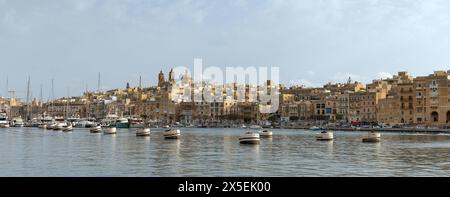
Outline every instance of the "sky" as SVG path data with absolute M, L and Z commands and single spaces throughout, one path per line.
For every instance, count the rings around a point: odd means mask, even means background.
M 319 86 L 328 82 L 344 82 L 349 78 L 366 83 L 378 78 L 385 78 L 404 70 L 416 76 L 430 74 L 435 70 L 450 70 L 450 1 L 439 0 L 240 0 L 32 0 L 0 0 L 0 96 L 7 96 L 6 89 L 7 77 L 9 90 L 15 90 L 18 97 L 26 97 L 27 77 L 31 77 L 31 89 L 33 97 L 38 97 L 42 84 L 44 100 L 51 97 L 51 79 L 54 79 L 55 96 L 81 95 L 88 83 L 88 90 L 97 89 L 97 74 L 101 71 L 101 89 L 123 88 L 128 81 L 133 86 L 137 86 L 141 75 L 144 86 L 156 85 L 158 72 L 162 70 L 167 73 L 171 67 L 181 66 L 192 67 L 195 58 L 202 58 L 204 67 L 211 66 L 223 67 L 276 66 L 280 68 L 280 82 L 289 85 Z

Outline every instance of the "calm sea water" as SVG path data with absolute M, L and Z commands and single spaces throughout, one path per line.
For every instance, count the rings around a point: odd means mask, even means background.
M 33 128 L 9 128 L 0 130 L 0 176 L 450 176 L 450 135 L 436 134 L 382 133 L 382 141 L 378 143 L 362 143 L 361 138 L 367 133 L 361 132 L 334 132 L 336 140 L 328 142 L 315 141 L 315 132 L 303 130 L 274 130 L 274 137 L 270 139 L 261 139 L 260 145 L 241 145 L 237 137 L 246 130 L 240 129 L 212 129 L 182 128 L 181 140 L 165 140 L 162 135 L 162 130 L 152 130 L 151 137 L 135 137 L 135 130 L 119 129 L 117 135 L 92 134 L 86 129 L 76 129 L 71 133 Z

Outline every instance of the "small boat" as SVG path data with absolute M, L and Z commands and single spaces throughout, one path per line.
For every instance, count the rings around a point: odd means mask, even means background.
M 171 127 L 168 125 L 164 125 L 166 126 L 161 127 L 167 129 Z
M 47 129 L 47 124 L 41 123 L 43 124 L 39 124 L 38 127 L 39 128 L 43 129 Z
M 9 118 L 7 117 L 6 113 L 0 113 L 0 128 L 8 128 L 10 127 L 9 122 L 7 119 Z
M 165 131 L 164 132 L 163 136 L 167 139 L 177 139 L 179 138 L 181 134 L 180 130 L 176 129 L 169 129 Z
M 118 118 L 115 124 L 116 129 L 117 128 L 130 128 L 130 123 L 128 119 L 126 118 Z
M 70 123 L 69 125 L 65 127 L 62 129 L 64 133 L 65 132 L 71 132 L 73 129 L 73 127 Z
M 106 134 L 116 134 L 117 133 L 116 128 L 117 127 L 108 127 L 110 128 L 106 128 L 103 133 Z
M 250 129 L 260 129 L 263 128 L 259 125 L 252 125 L 251 124 Z
M 321 133 L 317 134 L 316 139 L 319 140 L 332 140 L 334 139 L 333 134 L 332 132 L 322 131 Z
M 68 125 L 65 123 L 57 123 L 53 128 L 53 130 L 58 130 L 56 131 L 60 130 L 64 130 L 64 127 L 65 129 Z
M 272 137 L 272 131 L 268 130 L 264 130 L 259 133 L 261 138 L 268 138 Z
M 242 125 L 241 128 L 247 128 L 247 126 L 246 125 Z
M 48 125 L 47 126 L 46 128 L 50 130 L 51 130 L 55 127 L 56 127 L 57 124 L 56 123 L 52 123 Z
M 362 141 L 363 142 L 379 142 L 381 139 L 381 134 L 373 131 L 372 131 L 368 133 L 367 137 L 363 138 Z
M 321 128 L 316 126 L 313 126 L 308 129 L 310 130 L 314 130 L 312 131 L 321 130 Z
M 96 125 L 98 126 L 93 127 L 90 129 L 90 133 L 101 133 L 102 131 L 102 127 L 100 125 Z
M 16 117 L 18 118 L 15 118 L 11 121 L 13 122 L 10 122 L 11 125 L 9 126 L 18 127 L 24 127 L 25 123 L 24 123 L 22 118 L 20 117 Z
M 239 139 L 240 143 L 245 144 L 259 144 L 260 140 L 260 134 L 255 132 L 247 132 L 243 134 L 239 137 Z
M 9 124 L 0 124 L 0 128 L 9 128 L 10 127 Z
M 137 136 L 150 136 L 150 132 L 151 134 L 150 128 L 145 128 L 137 130 L 136 135 Z

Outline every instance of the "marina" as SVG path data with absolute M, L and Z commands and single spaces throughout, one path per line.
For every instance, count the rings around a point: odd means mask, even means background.
M 181 128 L 184 137 L 174 140 L 164 140 L 164 128 L 152 128 L 151 137 L 145 138 L 137 138 L 135 129 L 118 129 L 115 135 L 92 134 L 88 128 L 75 128 L 69 133 L 51 130 L 27 127 L 0 128 L 1 175 L 6 176 L 450 176 L 450 165 L 447 159 L 450 155 L 450 135 L 446 134 L 383 132 L 380 143 L 361 143 L 362 136 L 367 136 L 367 132 L 334 131 L 334 141 L 316 141 L 317 131 L 286 129 L 273 129 L 274 134 L 272 138 L 261 138 L 259 144 L 240 146 L 239 137 L 248 129 L 232 128 Z

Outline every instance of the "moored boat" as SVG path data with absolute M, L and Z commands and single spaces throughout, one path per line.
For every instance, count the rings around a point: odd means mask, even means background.
M 260 129 L 263 128 L 259 125 L 252 125 L 251 124 L 250 129 Z
M 9 123 L 8 118 L 6 112 L 2 112 L 1 114 L 0 112 L 0 128 L 8 128 L 10 126 Z
M 369 132 L 367 136 L 362 139 L 363 142 L 379 142 L 381 139 L 381 134 L 373 131 L 372 131 L 370 132 Z
M 312 131 L 321 130 L 321 128 L 316 126 L 313 126 L 308 129 L 310 130 L 314 130 Z
M 70 124 L 68 125 L 62 129 L 64 132 L 71 132 L 73 130 L 73 126 Z
M 120 118 L 116 121 L 115 126 L 117 128 L 130 128 L 130 123 L 127 118 Z
M 264 130 L 259 133 L 261 138 L 268 138 L 272 137 L 272 133 L 273 135 L 272 131 L 268 130 Z
M 141 128 L 143 129 L 138 129 L 136 133 L 136 136 L 150 136 L 151 130 L 150 132 L 150 128 Z
M 316 139 L 319 140 L 332 140 L 334 139 L 333 132 L 322 131 L 321 133 L 317 134 Z
M 25 124 L 22 118 L 20 117 L 15 117 L 17 118 L 12 118 L 14 119 L 10 122 L 10 126 L 15 127 L 24 127 Z
M 117 133 L 116 128 L 117 127 L 107 127 L 109 128 L 105 128 L 104 133 L 105 134 L 116 134 Z
M 180 130 L 176 129 L 169 129 L 163 132 L 165 133 L 163 134 L 164 138 L 169 139 L 177 139 L 179 138 L 181 134 Z
M 239 142 L 243 144 L 259 144 L 260 140 L 260 135 L 259 133 L 251 132 L 246 132 L 239 137 Z
M 90 129 L 90 133 L 101 133 L 102 131 L 102 127 L 100 125 L 96 125 L 98 126 L 93 127 Z

